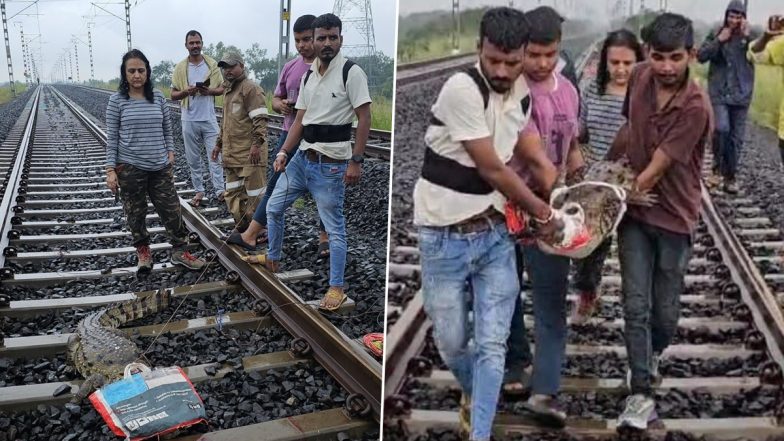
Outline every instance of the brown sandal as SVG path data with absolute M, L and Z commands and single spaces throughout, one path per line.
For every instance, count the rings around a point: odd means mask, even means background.
M 334 287 L 330 287 L 325 295 L 321 300 L 319 305 L 319 309 L 323 309 L 329 311 L 334 311 L 338 310 L 343 303 L 347 300 L 347 297 L 343 291 L 339 288 Z M 332 305 L 327 307 L 327 302 L 331 301 Z
M 280 264 L 276 261 L 270 260 L 266 254 L 256 254 L 254 255 L 250 255 L 242 256 L 242 259 L 246 262 L 250 264 L 256 264 L 263 265 L 267 269 L 273 272 L 280 272 Z

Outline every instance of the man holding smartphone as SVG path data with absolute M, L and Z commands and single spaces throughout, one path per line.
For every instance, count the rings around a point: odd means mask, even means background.
M 211 160 L 210 152 L 216 141 L 219 130 L 214 107 L 215 105 L 214 97 L 223 94 L 222 77 L 217 62 L 209 56 L 202 54 L 203 44 L 201 34 L 195 30 L 191 30 L 186 33 L 185 46 L 189 53 L 188 57 L 177 64 L 174 70 L 172 81 L 171 96 L 172 100 L 180 100 L 182 127 L 187 162 L 189 164 L 191 180 L 196 194 L 188 203 L 198 208 L 205 195 L 202 166 L 202 147 L 207 159 L 214 192 L 219 201 L 223 201 L 225 189 L 223 171 L 219 160 Z
M 750 49 L 750 57 L 756 64 L 766 64 L 780 66 L 784 67 L 784 15 L 774 15 L 769 18 L 767 28 L 763 36 L 754 42 Z M 779 111 L 778 143 L 782 161 L 782 169 L 784 169 L 784 99 L 782 99 Z
M 750 42 L 755 38 L 751 33 L 746 17 L 746 8 L 743 1 L 733 0 L 727 6 L 722 26 L 716 31 L 709 34 L 700 48 L 697 56 L 700 63 L 710 62 L 708 85 L 709 93 L 715 117 L 715 130 L 713 135 L 714 173 L 709 180 L 709 185 L 718 185 L 719 180 L 723 179 L 723 191 L 734 195 L 738 190 L 735 180 L 740 154 L 743 143 L 746 120 L 753 93 L 754 81 L 754 71 L 753 66 L 746 56 Z

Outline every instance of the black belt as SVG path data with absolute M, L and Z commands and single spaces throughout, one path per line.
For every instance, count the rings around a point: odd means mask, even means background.
M 317 124 L 305 125 L 303 128 L 303 137 L 308 143 L 325 142 L 336 142 L 351 141 L 351 134 L 352 124 L 339 125 L 323 125 Z
M 442 227 L 429 227 L 427 228 L 440 229 L 446 229 L 461 234 L 477 233 L 487 231 L 501 224 L 505 224 L 506 220 L 503 214 L 494 209 L 489 209 L 483 213 L 462 221 L 456 224 Z

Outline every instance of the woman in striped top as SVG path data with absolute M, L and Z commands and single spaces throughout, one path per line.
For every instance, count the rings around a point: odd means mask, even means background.
M 174 187 L 173 165 L 174 161 L 174 147 L 171 123 L 166 99 L 160 91 L 154 89 L 150 78 L 151 72 L 150 63 L 141 51 L 134 49 L 123 55 L 119 90 L 109 98 L 106 114 L 107 140 L 107 160 L 106 164 L 107 186 L 115 195 L 119 189 L 128 226 L 131 231 L 138 258 L 138 273 L 151 271 L 153 266 L 149 234 L 146 227 L 147 197 L 151 200 L 168 235 L 172 246 L 171 262 L 192 269 L 200 269 L 205 265 L 204 261 L 192 255 L 185 249 L 188 242 L 188 232 L 182 220 L 179 198 Z
M 579 119 L 581 143 L 586 144 L 583 155 L 588 165 L 605 157 L 618 131 L 625 121 L 622 111 L 628 85 L 634 65 L 644 59 L 640 43 L 632 32 L 623 29 L 609 33 L 604 42 L 601 51 L 596 81 L 591 83 L 582 93 L 580 115 Z M 572 322 L 577 323 L 584 323 L 593 313 L 596 308 L 598 297 L 597 293 L 604 263 L 611 246 L 611 239 L 607 239 L 589 256 L 584 259 L 576 261 L 576 269 L 575 287 L 578 292 L 578 300 L 572 314 Z

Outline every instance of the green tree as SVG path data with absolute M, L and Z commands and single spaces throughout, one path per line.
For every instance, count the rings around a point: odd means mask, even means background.
M 171 82 L 171 80 L 175 64 L 171 61 L 167 60 L 164 60 L 152 68 L 151 77 L 155 85 L 160 86 L 168 86 Z
M 258 43 L 253 43 L 251 47 L 245 51 L 244 59 L 246 70 L 251 73 L 267 94 L 273 92 L 276 84 L 278 74 L 277 69 L 277 60 L 272 58 L 267 58 L 267 50 L 260 47 Z

